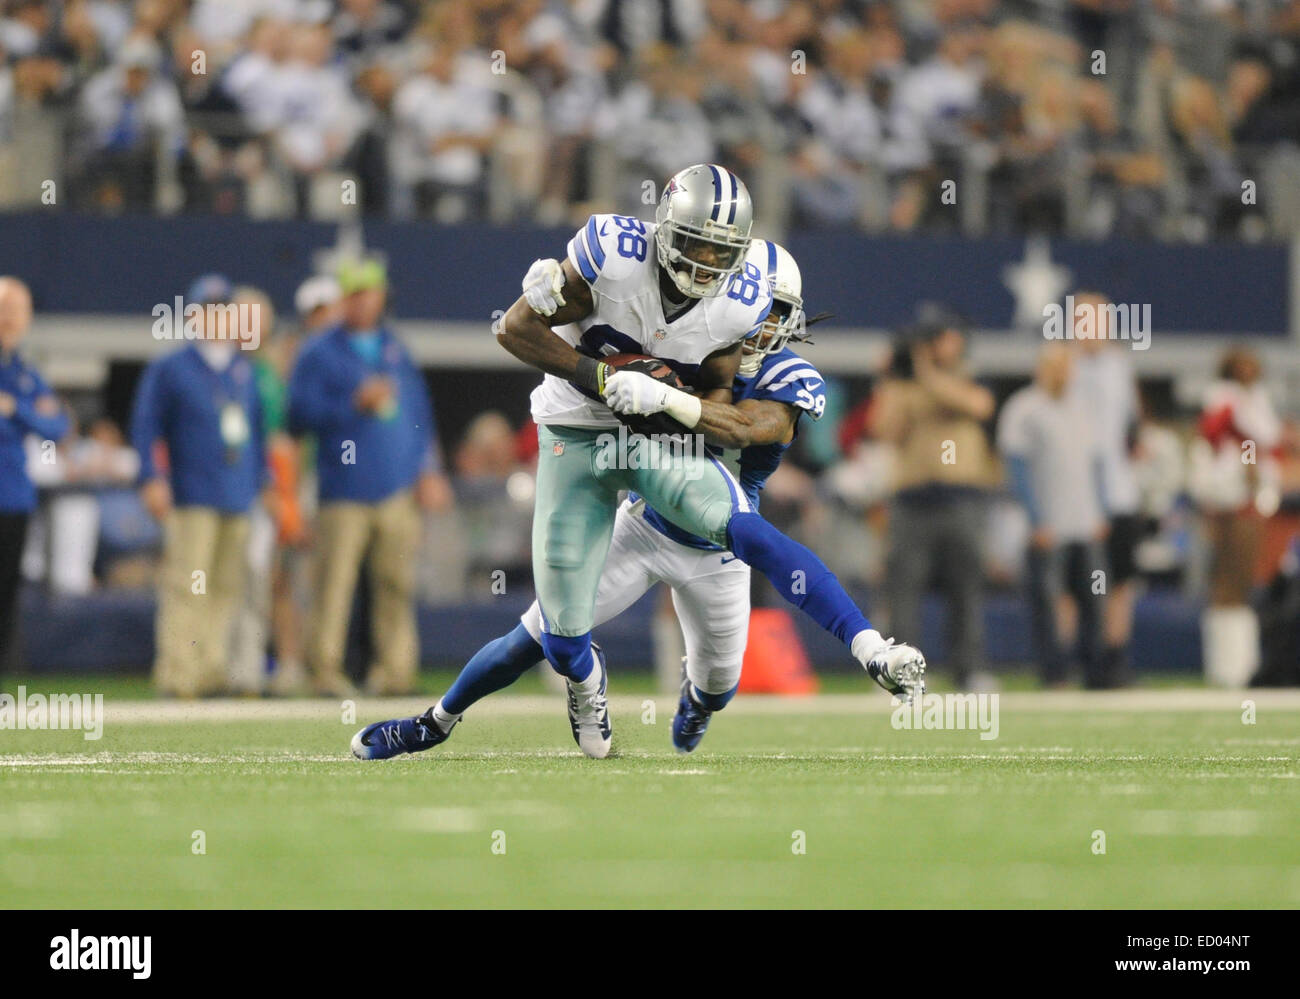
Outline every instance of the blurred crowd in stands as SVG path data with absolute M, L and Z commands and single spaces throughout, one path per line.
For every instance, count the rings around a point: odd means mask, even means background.
M 342 659 L 358 586 L 370 605 L 372 691 L 411 690 L 418 660 L 414 606 L 491 598 L 503 580 L 529 581 L 536 433 L 493 409 L 475 414 L 455 441 L 441 441 L 428 386 L 385 318 L 386 271 L 372 259 L 303 282 L 292 317 L 278 320 L 266 295 L 213 274 L 196 281 L 187 298 L 213 308 L 201 338 L 151 362 L 137 384 L 128 428 L 99 417 L 83 427 L 24 359 L 20 345 L 31 319 L 31 299 L 21 281 L 0 278 L 0 629 L 11 623 L 19 576 L 57 596 L 84 596 L 100 589 L 153 588 L 158 595 L 156 680 L 161 691 L 180 696 L 266 690 L 348 692 Z M 1223 686 L 1300 680 L 1300 423 L 1276 411 L 1257 356 L 1245 346 L 1224 346 L 1198 409 L 1154 417 L 1136 378 L 1128 343 L 1108 336 L 1106 296 L 1080 289 L 1075 308 L 1092 308 L 1091 335 L 1043 342 L 1033 381 L 1006 397 L 973 377 L 963 319 L 941 305 L 925 304 L 869 380 L 828 379 L 826 420 L 802 422 L 799 440 L 763 494 L 763 514 L 817 551 L 848 584 L 862 587 L 881 630 L 916 639 L 927 594 L 938 593 L 947 607 L 947 632 L 931 663 L 965 688 L 990 687 L 984 605 L 999 592 L 1023 597 L 1029 612 L 1032 658 L 1047 685 L 1120 686 L 1134 678 L 1129 650 L 1136 596 L 1166 586 L 1198 608 L 1206 679 Z M 251 323 L 261 332 L 255 352 L 237 346 Z M 780 603 L 759 584 L 758 602 Z M 0 650 L 16 648 L 5 629 Z
M 2 0 L 0 23 L 0 204 L 41 204 L 45 178 L 66 178 L 68 195 L 54 203 L 92 211 L 180 211 L 331 218 L 356 210 L 396 217 L 574 222 L 595 209 L 637 211 L 651 185 L 685 162 L 727 161 L 748 181 L 769 228 L 857 226 L 873 231 L 1041 232 L 1186 240 L 1287 238 L 1300 229 L 1300 0 L 400 0 Z

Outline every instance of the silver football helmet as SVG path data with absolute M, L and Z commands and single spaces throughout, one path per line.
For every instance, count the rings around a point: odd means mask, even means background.
M 741 375 L 748 377 L 757 373 L 766 357 L 782 350 L 791 338 L 802 339 L 806 333 L 806 323 L 803 305 L 801 273 L 793 257 L 785 248 L 770 241 L 755 239 L 745 259 L 767 277 L 773 293 L 773 305 L 758 334 L 744 342 L 739 370 Z
M 680 171 L 668 181 L 657 208 L 655 241 L 658 262 L 682 293 L 693 298 L 705 298 L 720 294 L 743 265 L 753 219 L 752 201 L 745 185 L 726 168 L 711 164 L 699 164 Z

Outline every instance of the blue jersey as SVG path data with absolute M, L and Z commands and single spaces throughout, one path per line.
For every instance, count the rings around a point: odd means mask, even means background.
M 37 371 L 15 353 L 0 356 L 0 391 L 14 397 L 15 411 L 7 417 L 0 417 L 0 512 L 7 513 L 31 512 L 37 506 L 37 492 L 27 473 L 27 456 L 23 442 L 30 435 L 57 442 L 67 434 L 69 423 L 62 406 L 49 405 L 53 397 L 48 386 Z
M 161 475 L 153 460 L 154 443 L 162 439 L 167 445 L 171 489 L 178 507 L 209 507 L 231 514 L 245 514 L 268 478 L 264 449 L 261 405 L 250 361 L 238 353 L 223 371 L 213 370 L 194 344 L 150 362 L 141 378 L 133 404 L 131 439 L 140 457 L 139 481 L 144 482 Z
M 826 403 L 824 379 L 812 365 L 787 347 L 765 359 L 758 372 L 749 377 L 737 376 L 733 386 L 733 402 L 738 403 L 746 399 L 767 400 L 788 404 L 818 420 L 823 415 Z M 712 449 L 735 474 L 752 508 L 758 510 L 760 492 L 781 461 L 790 444 L 751 445 L 742 449 Z M 719 546 L 679 528 L 656 510 L 647 506 L 642 519 L 672 540 L 690 547 L 708 550 L 722 550 Z
M 401 341 L 385 327 L 372 339 L 357 339 L 339 325 L 315 337 L 301 352 L 289 380 L 287 424 L 291 433 L 317 437 L 318 496 L 322 502 L 378 503 L 414 484 L 422 473 L 439 469 L 432 402 L 425 380 Z M 390 412 L 379 414 L 357 411 L 352 398 L 363 380 L 376 374 L 391 378 L 397 385 L 396 405 Z

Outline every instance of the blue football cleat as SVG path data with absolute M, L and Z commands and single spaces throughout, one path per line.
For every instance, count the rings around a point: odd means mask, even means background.
M 705 708 L 696 701 L 692 693 L 692 685 L 689 677 L 684 676 L 678 708 L 672 723 L 672 741 L 679 753 L 691 753 L 698 745 L 706 732 L 713 712 Z
M 432 708 L 422 716 L 384 721 L 371 724 L 355 734 L 351 742 L 352 754 L 361 760 L 378 760 L 389 759 L 402 754 L 420 752 L 441 744 L 450 736 L 450 730 L 444 732 L 433 719 Z
M 612 730 L 607 701 L 607 682 L 606 657 L 599 645 L 592 643 L 594 669 L 600 670 L 600 683 L 596 693 L 585 697 L 576 692 L 572 683 L 566 681 L 569 719 L 574 740 L 587 757 L 603 760 L 608 754 L 612 743 Z

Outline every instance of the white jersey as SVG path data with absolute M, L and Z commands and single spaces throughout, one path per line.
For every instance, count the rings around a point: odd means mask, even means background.
M 663 360 L 686 381 L 691 381 L 706 356 L 757 333 L 772 304 L 771 288 L 764 273 L 748 260 L 722 294 L 700 300 L 671 322 L 664 315 L 654 241 L 655 224 L 624 215 L 594 214 L 568 245 L 568 260 L 591 287 L 594 307 L 592 314 L 578 322 L 554 328 L 554 332 L 579 351 L 595 358 L 621 353 L 647 354 Z M 616 427 L 620 421 L 601 399 L 560 377 L 548 374 L 531 396 L 532 416 L 538 424 L 591 428 Z

